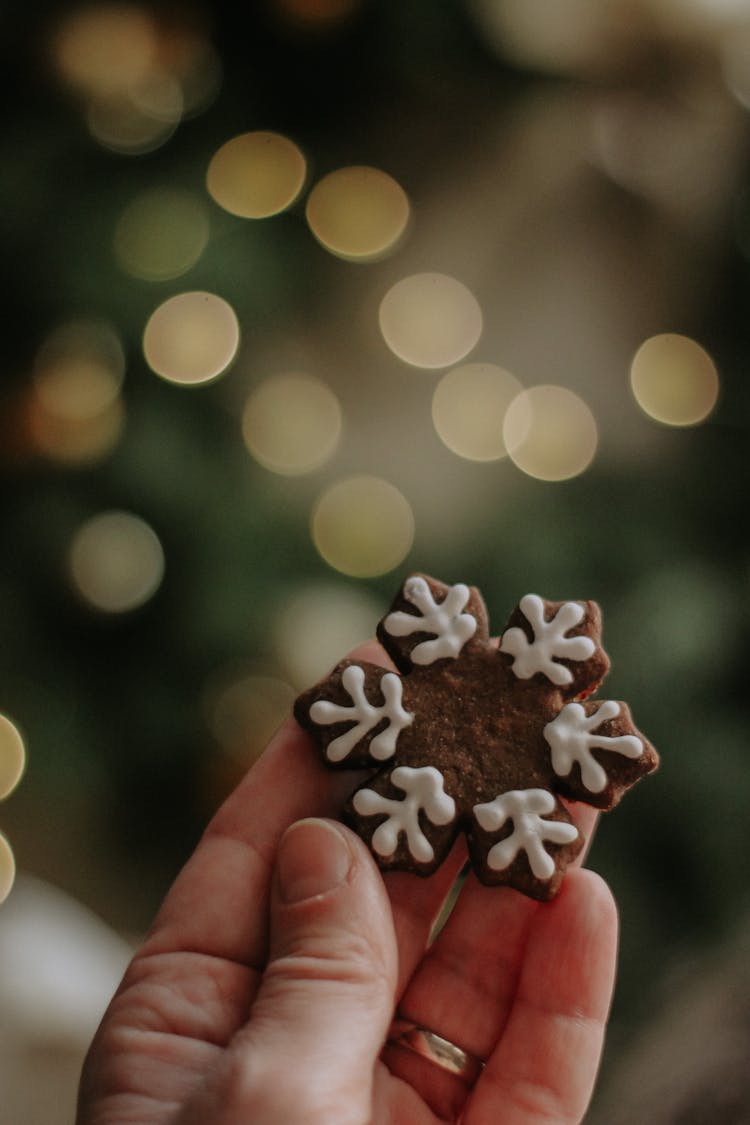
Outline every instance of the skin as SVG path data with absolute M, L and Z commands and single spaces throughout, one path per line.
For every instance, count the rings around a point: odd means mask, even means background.
M 332 819 L 353 786 L 352 777 L 324 769 L 306 736 L 291 719 L 213 818 L 196 850 L 177 878 L 125 975 L 89 1050 L 81 1080 L 77 1125 L 429 1125 L 460 1120 L 465 1125 L 570 1125 L 582 1121 L 598 1070 L 615 973 L 618 916 L 611 894 L 599 876 L 579 866 L 570 869 L 555 900 L 541 905 L 508 888 L 486 888 L 469 874 L 446 925 L 430 944 L 431 929 L 467 856 L 460 842 L 437 873 L 425 881 L 399 872 L 381 876 L 361 840 Z M 401 1046 L 384 1045 L 396 1005 L 401 1014 L 487 1061 L 474 1088 Z M 586 806 L 570 807 L 577 824 L 590 839 L 596 813 Z M 387 664 L 379 646 L 367 645 L 353 657 Z

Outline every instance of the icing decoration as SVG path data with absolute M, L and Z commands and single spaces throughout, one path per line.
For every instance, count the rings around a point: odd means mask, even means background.
M 499 796 L 491 802 L 474 806 L 473 813 L 480 827 L 488 831 L 501 830 L 509 819 L 513 825 L 513 833 L 492 846 L 487 856 L 487 863 L 491 870 L 503 870 L 511 864 L 520 851 L 525 851 L 533 874 L 538 879 L 549 880 L 555 872 L 555 863 L 544 847 L 545 841 L 557 844 L 569 844 L 578 838 L 578 830 L 571 823 L 555 820 L 543 820 L 543 816 L 554 812 L 558 802 L 549 790 L 542 789 L 512 790 Z
M 603 749 L 615 752 L 629 759 L 636 759 L 642 756 L 644 748 L 642 740 L 634 735 L 605 736 L 595 734 L 596 730 L 606 721 L 616 718 L 620 713 L 620 705 L 614 701 L 603 701 L 593 714 L 587 716 L 585 709 L 577 701 L 565 705 L 552 722 L 548 723 L 544 729 L 544 736 L 550 747 L 552 767 L 559 777 L 569 776 L 575 762 L 579 763 L 582 783 L 591 793 L 601 793 L 607 786 L 607 775 L 603 767 L 591 754 L 592 749 Z
M 396 851 L 399 835 L 404 832 L 411 855 L 419 862 L 430 862 L 434 857 L 434 850 L 419 824 L 419 814 L 422 810 L 432 825 L 445 826 L 455 818 L 456 807 L 453 798 L 445 793 L 443 775 L 432 766 L 416 768 L 402 766 L 392 770 L 391 782 L 407 795 L 401 799 L 389 799 L 368 788 L 357 790 L 352 803 L 358 813 L 367 816 L 385 813 L 388 819 L 378 826 L 372 838 L 372 846 L 380 856 L 389 857 Z
M 528 679 L 538 672 L 543 673 L 554 685 L 564 685 L 572 682 L 573 676 L 569 668 L 556 662 L 555 658 L 577 661 L 583 661 L 594 655 L 595 645 L 591 638 L 583 635 L 568 638 L 565 634 L 583 620 L 585 612 L 582 606 L 575 602 L 565 602 L 550 621 L 545 620 L 544 603 L 538 595 L 530 594 L 521 599 L 520 608 L 533 630 L 534 639 L 530 642 L 522 628 L 512 627 L 503 634 L 499 650 L 515 657 L 512 668 L 517 678 Z
M 401 611 L 392 612 L 384 619 L 384 628 L 392 637 L 401 637 L 417 633 L 435 634 L 435 639 L 421 642 L 411 651 L 410 658 L 413 663 L 419 665 L 428 665 L 441 658 L 457 658 L 464 644 L 476 633 L 477 621 L 473 615 L 462 612 L 469 601 L 470 591 L 466 585 L 458 584 L 450 587 L 442 603 L 436 603 L 426 581 L 421 576 L 413 576 L 404 583 L 403 592 L 404 598 L 420 610 L 421 617 Z
M 558 892 L 566 869 L 585 844 L 583 833 L 571 823 L 560 796 L 603 810 L 615 807 L 628 789 L 658 766 L 658 754 L 635 727 L 625 704 L 587 698 L 608 672 L 609 660 L 600 643 L 601 615 L 593 601 L 549 602 L 526 594 L 501 632 L 501 653 L 491 639 L 481 595 L 474 587 L 447 584 L 418 573 L 408 577 L 378 626 L 377 635 L 400 674 L 368 662 L 345 660 L 295 701 L 294 714 L 317 745 L 324 764 L 369 772 L 355 782 L 340 815 L 367 843 L 380 868 L 428 875 L 437 870 L 460 834 L 464 834 L 476 876 L 487 885 L 508 885 L 535 899 L 549 900 Z
M 403 728 L 411 724 L 414 716 L 402 707 L 402 679 L 394 673 L 386 672 L 379 683 L 385 702 L 379 707 L 368 702 L 364 691 L 365 673 L 360 666 L 353 664 L 345 669 L 341 679 L 342 685 L 351 698 L 353 706 L 348 707 L 324 700 L 315 701 L 310 708 L 310 718 L 323 726 L 345 721 L 352 721 L 355 725 L 332 741 L 326 751 L 328 759 L 333 762 L 339 762 L 346 758 L 361 738 L 385 718 L 389 724 L 371 740 L 369 751 L 374 759 L 382 761 L 392 757 L 395 752 L 398 736 Z

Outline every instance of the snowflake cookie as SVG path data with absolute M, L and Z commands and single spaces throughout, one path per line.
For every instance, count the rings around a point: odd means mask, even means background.
M 615 806 L 628 788 L 659 765 L 656 751 L 635 727 L 625 703 L 589 699 L 607 673 L 610 663 L 600 644 L 601 614 L 594 602 L 549 602 L 531 593 L 521 599 L 497 645 L 490 641 L 485 606 L 477 589 L 461 584 L 450 586 L 416 573 L 406 579 L 390 611 L 378 625 L 378 637 L 401 674 L 364 662 L 342 661 L 326 679 L 296 699 L 295 715 L 316 741 L 328 767 L 375 771 L 357 788 L 343 810 L 344 820 L 366 840 L 382 870 L 408 870 L 427 876 L 440 865 L 460 832 L 465 833 L 473 866 L 482 883 L 509 885 L 532 897 L 544 900 L 555 896 L 567 866 L 585 844 L 560 797 L 608 810 Z

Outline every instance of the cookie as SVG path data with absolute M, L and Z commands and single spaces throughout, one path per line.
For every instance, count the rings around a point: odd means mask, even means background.
M 327 767 L 370 771 L 345 805 L 342 818 L 365 840 L 382 870 L 405 870 L 426 876 L 437 870 L 461 831 L 466 837 L 471 863 L 479 879 L 487 885 L 508 885 L 536 899 L 547 900 L 557 893 L 566 868 L 586 844 L 560 797 L 604 810 L 613 809 L 628 788 L 659 765 L 656 751 L 635 726 L 625 703 L 591 698 L 610 667 L 601 643 L 601 613 L 591 601 L 549 602 L 532 593 L 522 597 L 497 645 L 490 640 L 485 605 L 477 589 L 461 584 L 450 586 L 420 573 L 406 579 L 390 610 L 378 625 L 377 635 L 399 672 L 361 661 L 343 660 L 326 679 L 297 698 L 294 709 L 297 720 L 312 736 Z

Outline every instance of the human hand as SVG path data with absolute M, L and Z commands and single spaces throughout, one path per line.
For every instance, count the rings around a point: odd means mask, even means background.
M 459 843 L 438 872 L 425 881 L 402 873 L 380 874 L 364 844 L 342 825 L 319 818 L 335 816 L 353 782 L 321 766 L 304 733 L 290 720 L 215 817 L 163 903 L 150 933 L 134 958 L 89 1050 L 81 1082 L 77 1125 L 429 1125 L 461 1119 L 464 1125 L 569 1125 L 583 1118 L 598 1067 L 614 976 L 618 924 L 612 896 L 598 875 L 580 868 L 569 869 L 557 898 L 543 905 L 506 888 L 487 888 L 469 874 L 447 923 L 431 945 L 430 932 L 466 857 Z M 386 1042 L 396 1006 L 403 1019 L 430 1030 L 486 1063 L 473 1084 L 398 1043 Z M 589 835 L 595 814 L 588 807 L 572 807 L 576 821 Z M 358 653 L 383 664 L 382 649 Z

